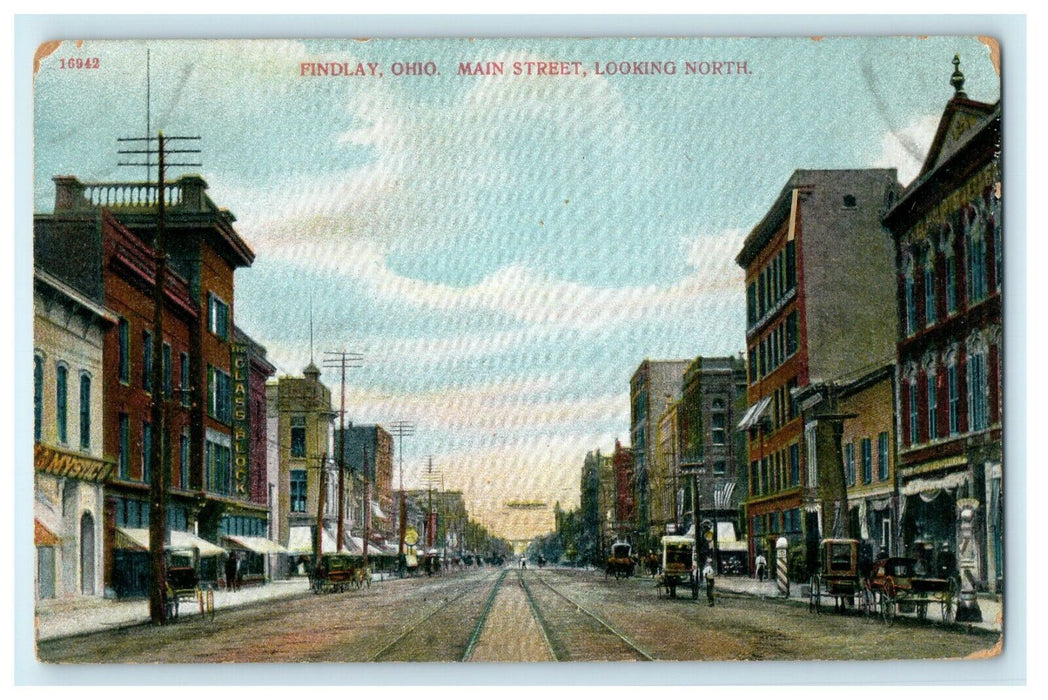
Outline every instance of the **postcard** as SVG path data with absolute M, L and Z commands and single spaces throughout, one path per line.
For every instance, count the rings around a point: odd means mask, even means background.
M 1001 44 L 979 36 L 559 39 L 58 40 L 38 46 L 33 69 L 33 506 L 36 657 L 46 664 L 350 662 L 514 662 L 988 659 L 1002 652 L 1005 579 L 1002 308 Z

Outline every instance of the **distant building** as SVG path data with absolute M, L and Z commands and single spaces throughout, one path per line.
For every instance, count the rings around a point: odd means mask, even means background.
M 297 560 L 312 558 L 321 493 L 324 497 L 322 544 L 322 552 L 338 550 L 336 539 L 338 514 L 338 474 L 332 446 L 332 425 L 335 415 L 331 407 L 331 392 L 320 380 L 320 371 L 312 362 L 304 369 L 301 377 L 282 376 L 266 384 L 267 413 L 277 420 L 269 422 L 269 441 L 277 446 L 279 468 L 276 486 L 276 535 L 278 543 L 289 551 L 293 572 Z M 348 541 L 343 543 L 343 548 L 350 546 Z
M 818 503 L 806 499 L 805 428 L 792 393 L 811 383 L 842 381 L 880 365 L 892 356 L 896 333 L 894 251 L 879 218 L 899 190 L 894 170 L 796 170 L 766 214 L 748 235 L 735 261 L 746 271 L 746 330 L 748 362 L 748 408 L 737 427 L 748 433 L 748 532 L 751 560 L 758 549 L 770 554 L 781 535 L 794 544 L 834 529 Z
M 682 531 L 688 531 L 692 525 L 694 486 L 697 480 L 699 518 L 713 523 L 730 522 L 738 529 L 740 504 L 745 496 L 746 474 L 746 456 L 737 450 L 736 422 L 739 418 L 737 400 L 740 393 L 745 393 L 746 381 L 745 364 L 740 357 L 700 357 L 693 361 L 684 374 L 681 398 L 678 405 L 680 463 L 687 466 L 698 478 L 682 479 L 681 511 Z
M 366 481 L 370 482 L 371 504 L 371 531 L 394 539 L 398 534 L 393 532 L 396 505 L 394 501 L 392 485 L 394 446 L 391 434 L 380 425 L 354 425 L 350 423 L 344 432 L 336 428 L 333 440 L 335 450 L 344 449 L 344 463 L 352 480 L 351 490 L 354 495 L 351 501 L 353 508 L 348 518 L 353 522 L 353 530 L 356 536 L 362 536 L 365 518 L 365 502 Z M 368 474 L 364 472 L 365 451 L 367 460 Z
M 634 463 L 636 495 L 635 528 L 641 541 L 637 544 L 646 547 L 650 544 L 652 521 L 651 512 L 649 471 L 655 460 L 657 446 L 656 437 L 658 420 L 665 409 L 667 398 L 672 402 L 680 398 L 681 380 L 690 360 L 670 360 L 662 361 L 645 359 L 639 366 L 630 380 L 631 412 L 631 439 Z
M 597 509 L 599 520 L 598 552 L 601 558 L 605 558 L 616 535 L 615 519 L 616 513 L 616 485 L 615 462 L 614 454 L 602 454 L 598 462 L 597 482 Z
M 116 316 L 97 301 L 39 267 L 34 272 L 34 345 L 33 349 L 34 425 L 34 526 L 36 599 L 76 596 L 102 596 L 104 591 L 104 550 L 103 546 L 104 486 L 116 470 L 116 463 L 103 457 L 103 347 L 105 335 L 116 322 Z
M 998 591 L 1003 584 L 1002 337 L 1002 261 L 1003 255 L 1000 152 L 1001 136 L 1001 106 L 971 101 L 963 90 L 964 78 L 957 65 L 951 80 L 956 92 L 947 104 L 922 169 L 884 218 L 895 243 L 898 288 L 897 403 L 902 538 L 909 553 L 925 552 L 955 558 L 965 586 L 974 581 L 979 587 Z
M 635 502 L 636 484 L 634 465 L 634 453 L 632 449 L 622 445 L 617 439 L 613 456 L 613 465 L 615 481 L 615 511 L 612 526 L 616 539 L 634 535 L 634 528 L 636 520 L 636 506 Z
M 600 450 L 587 452 L 582 469 L 580 483 L 580 505 L 582 530 L 579 545 L 579 554 L 580 560 L 590 563 L 597 563 L 601 557 L 601 529 L 602 515 L 600 511 L 599 492 L 600 466 L 603 460 Z

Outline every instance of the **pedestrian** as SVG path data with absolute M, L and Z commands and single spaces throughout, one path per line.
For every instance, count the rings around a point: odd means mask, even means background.
M 226 587 L 227 591 L 233 591 L 235 588 L 235 584 L 237 572 L 237 557 L 236 552 L 231 552 L 225 563 L 225 567 Z
M 712 562 L 712 558 L 707 558 L 705 566 L 702 571 L 703 576 L 705 580 L 708 604 L 709 608 L 714 606 L 714 590 L 715 576 Z
M 240 556 L 235 556 L 235 590 L 239 591 L 241 587 L 243 574 L 242 567 L 242 562 Z
M 757 577 L 760 582 L 763 582 L 767 573 L 767 562 L 762 552 L 758 552 L 755 561 L 755 566 Z

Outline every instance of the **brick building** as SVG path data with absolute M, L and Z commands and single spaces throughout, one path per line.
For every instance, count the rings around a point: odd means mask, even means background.
M 633 533 L 636 519 L 636 506 L 635 499 L 636 489 L 634 465 L 634 451 L 629 447 L 623 446 L 617 439 L 612 457 L 613 463 L 615 489 L 614 518 L 612 526 L 616 538 L 622 538 Z
M 386 538 L 396 538 L 393 530 L 394 510 L 399 504 L 394 504 L 392 483 L 394 450 L 394 445 L 391 434 L 380 425 L 357 425 L 349 424 L 344 432 L 336 428 L 334 436 L 334 448 L 344 450 L 344 463 L 352 482 L 350 488 L 353 495 L 350 502 L 353 507 L 349 516 L 355 536 L 363 536 L 366 483 L 364 470 L 365 450 L 367 455 L 368 473 L 366 477 L 370 482 L 371 504 L 371 531 Z
M 964 584 L 997 590 L 1003 583 L 1002 338 L 1002 227 L 1000 151 L 1001 136 L 1000 105 L 971 101 L 963 90 L 964 80 L 955 57 L 954 96 L 948 101 L 920 174 L 899 198 L 884 219 L 894 239 L 897 269 L 899 330 L 897 352 L 899 463 L 903 539 L 909 551 L 956 560 Z
M 820 532 L 820 504 L 806 498 L 804 430 L 800 411 L 791 396 L 795 389 L 819 382 L 832 382 L 867 368 L 879 366 L 892 356 L 896 331 L 895 314 L 894 252 L 879 217 L 899 190 L 894 170 L 795 170 L 768 212 L 747 237 L 735 261 L 746 271 L 748 378 L 748 408 L 737 427 L 748 433 L 748 533 L 751 558 L 758 548 L 770 553 L 779 535 L 799 543 L 807 532 Z
M 234 272 L 251 264 L 255 255 L 232 226 L 236 218 L 210 201 L 204 180 L 190 175 L 166 185 L 165 194 L 169 266 L 165 292 L 164 338 L 153 338 L 153 297 L 158 187 L 148 183 L 83 183 L 72 177 L 57 177 L 54 212 L 35 216 L 34 239 L 36 256 L 85 290 L 100 290 L 104 304 L 117 314 L 117 322 L 104 341 L 105 375 L 104 451 L 119 465 L 107 488 L 106 584 L 120 594 L 140 594 L 148 590 L 147 548 L 149 470 L 147 458 L 153 439 L 165 440 L 165 460 L 171 474 L 167 518 L 173 544 L 195 546 L 202 554 L 201 574 L 205 580 L 217 578 L 219 561 L 226 553 L 215 544 L 223 533 L 234 531 L 265 537 L 267 525 L 266 506 L 252 501 L 245 482 L 239 483 L 233 463 L 232 337 L 234 317 Z M 150 408 L 153 393 L 159 389 L 165 396 L 166 435 L 153 430 Z M 152 387 L 152 343 L 163 343 L 162 387 Z
M 646 548 L 655 544 L 651 542 L 653 521 L 651 512 L 650 481 L 649 471 L 655 464 L 658 421 L 668 403 L 680 399 L 682 375 L 690 363 L 688 360 L 652 360 L 644 359 L 630 379 L 631 410 L 630 414 L 631 436 L 635 482 L 635 528 L 639 538 L 638 545 Z

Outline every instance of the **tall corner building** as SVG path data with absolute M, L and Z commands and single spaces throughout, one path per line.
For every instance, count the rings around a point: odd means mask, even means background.
M 856 170 L 796 170 L 762 219 L 750 232 L 735 260 L 746 272 L 747 409 L 737 427 L 747 433 L 748 491 L 745 501 L 751 561 L 758 549 L 770 554 L 780 536 L 797 545 L 807 532 L 820 529 L 820 515 L 805 498 L 807 483 L 803 419 L 791 392 L 812 383 L 841 381 L 878 366 L 893 357 L 897 327 L 894 252 L 891 238 L 880 221 L 900 189 L 894 169 L 864 169 Z

